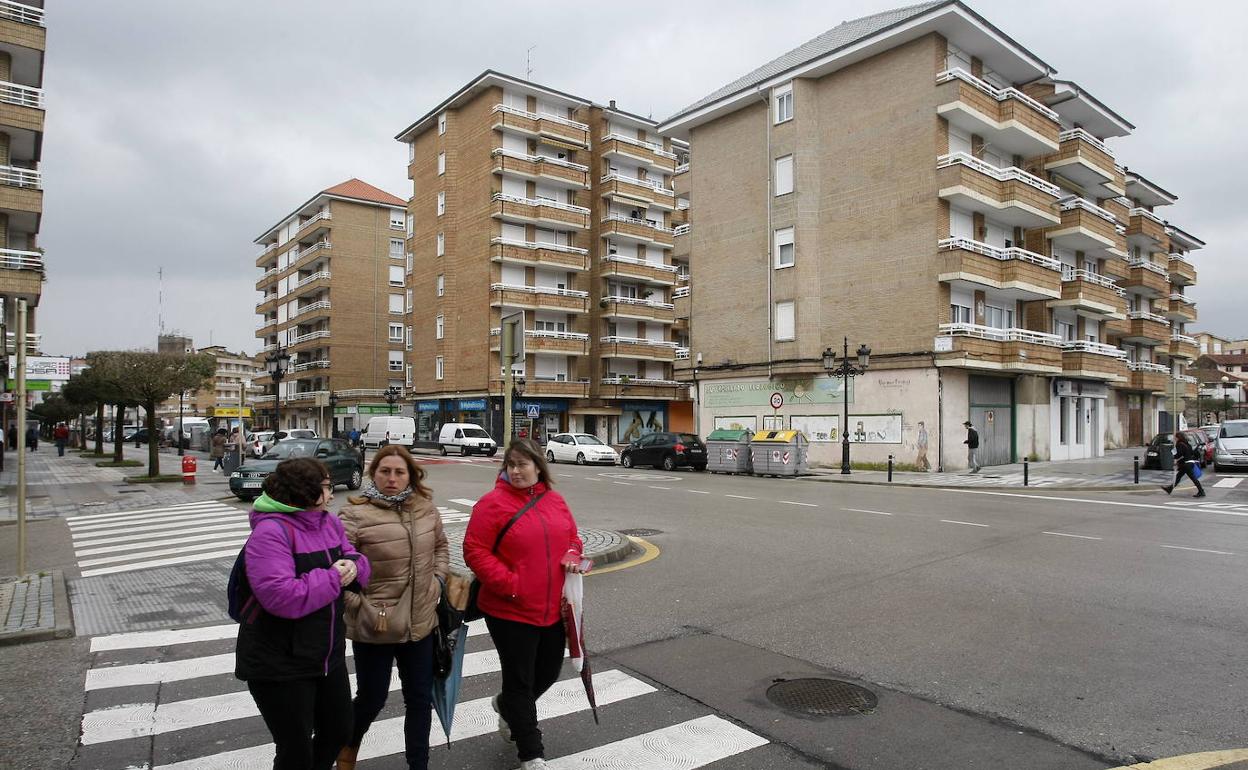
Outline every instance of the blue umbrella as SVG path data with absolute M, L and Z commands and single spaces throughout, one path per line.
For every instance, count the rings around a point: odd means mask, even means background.
M 454 712 L 458 699 L 463 671 L 463 662 L 468 639 L 467 626 L 464 622 L 462 611 L 454 607 L 448 598 L 446 582 L 440 579 L 441 594 L 437 608 L 438 625 L 434 628 L 434 675 L 431 687 L 431 697 L 434 708 L 443 727 L 449 749 Z

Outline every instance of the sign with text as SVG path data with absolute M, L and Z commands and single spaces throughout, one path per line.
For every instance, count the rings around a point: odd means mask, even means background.
M 825 377 L 747 382 L 713 382 L 705 384 L 702 389 L 705 406 L 712 408 L 738 406 L 750 406 L 769 407 L 772 394 L 779 394 L 782 403 L 794 407 L 805 405 L 842 403 L 844 399 L 842 380 Z M 848 400 L 853 401 L 852 383 Z

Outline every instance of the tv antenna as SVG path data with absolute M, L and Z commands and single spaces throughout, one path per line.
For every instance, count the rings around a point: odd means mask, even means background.
M 532 79 L 531 53 L 537 46 L 536 44 L 529 47 L 526 51 L 526 80 L 531 81 Z

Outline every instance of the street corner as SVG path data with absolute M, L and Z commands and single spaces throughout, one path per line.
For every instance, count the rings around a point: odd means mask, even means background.
M 1112 770 L 1248 770 L 1248 747 L 1239 749 L 1222 750 L 1182 755 L 1113 768 Z
M 638 534 L 650 536 L 660 533 L 656 530 L 625 530 L 621 532 L 610 532 L 611 535 L 621 536 L 625 542 L 615 548 L 612 554 L 616 558 L 604 559 L 595 558 L 595 568 L 588 573 L 589 577 L 615 572 L 643 565 L 660 557 L 660 548 Z M 586 555 L 589 556 L 588 548 Z

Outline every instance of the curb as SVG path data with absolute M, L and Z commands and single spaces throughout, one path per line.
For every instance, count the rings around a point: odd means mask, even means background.
M 820 475 L 803 475 L 796 478 L 806 481 L 891 487 L 923 488 L 930 489 L 989 491 L 998 490 L 1057 491 L 1103 492 L 1108 491 L 1140 491 L 1149 489 L 1149 484 L 1102 485 L 1094 486 L 1051 485 L 1033 486 L 1007 485 L 965 485 L 933 484 L 899 481 L 852 480 Z
M 8 646 L 67 638 L 75 636 L 65 578 L 62 570 L 52 570 L 54 627 L 50 628 L 19 631 L 9 634 L 0 634 L 0 646 Z
M 605 551 L 586 551 L 585 557 L 593 560 L 595 568 L 625 561 L 634 555 L 640 552 L 644 553 L 645 549 L 638 546 L 630 537 L 616 531 L 600 530 L 598 531 L 608 531 L 620 537 L 622 542 Z M 451 563 L 451 571 L 455 574 L 467 577 L 472 577 L 472 571 L 465 569 L 461 571 L 456 564 Z

